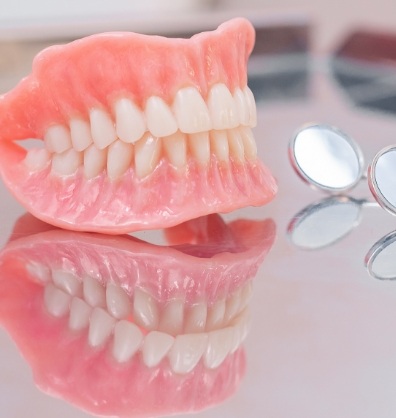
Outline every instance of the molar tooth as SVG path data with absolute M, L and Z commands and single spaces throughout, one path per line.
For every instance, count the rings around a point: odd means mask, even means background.
M 97 347 L 105 343 L 110 336 L 112 332 L 116 320 L 103 309 L 97 307 L 93 309 L 90 319 L 88 339 L 89 343 L 92 347 Z
M 71 299 L 71 296 L 65 292 L 59 289 L 51 283 L 45 287 L 44 294 L 44 301 L 46 308 L 50 314 L 58 318 L 66 315 L 69 310 L 70 303 Z
M 195 87 L 188 87 L 178 90 L 173 105 L 173 111 L 175 114 L 179 130 L 185 133 L 195 133 L 204 131 L 208 131 L 212 129 L 210 116 L 206 104 L 201 95 Z
M 168 354 L 168 356 L 172 370 L 176 373 L 183 374 L 188 373 L 193 370 L 206 350 L 208 341 L 208 333 L 200 333 L 198 334 L 185 334 L 177 336 L 173 345 Z
M 186 164 L 187 158 L 187 154 L 186 135 L 179 131 L 169 136 L 162 139 L 164 148 L 170 162 L 173 165 L 177 168 L 184 168 Z
M 95 307 L 106 307 L 106 296 L 104 287 L 96 280 L 90 276 L 86 276 L 83 280 L 83 292 L 84 298 L 90 306 Z
M 222 325 L 224 319 L 225 309 L 225 299 L 221 299 L 216 301 L 211 308 L 208 309 L 208 313 L 206 325 L 206 330 L 212 330 L 218 328 Z
M 198 303 L 192 306 L 186 316 L 185 325 L 184 329 L 186 333 L 192 333 L 203 332 L 205 329 L 207 314 L 207 304 L 203 303 Z
M 176 132 L 178 128 L 176 121 L 169 107 L 163 99 L 159 97 L 155 96 L 151 96 L 147 101 L 145 111 L 148 129 L 154 136 L 161 137 L 167 136 L 172 134 Z
M 120 140 L 116 140 L 115 142 L 110 145 L 108 149 L 107 164 L 107 173 L 110 179 L 116 179 L 124 174 L 128 169 L 131 165 L 133 158 L 133 145 L 125 143 Z
M 184 304 L 183 300 L 177 299 L 168 302 L 163 311 L 161 317 L 159 325 L 159 330 L 166 333 L 173 335 L 177 335 L 182 331 L 184 315 Z
M 243 92 L 239 87 L 237 87 L 234 92 L 233 96 L 236 106 L 238 114 L 239 120 L 239 124 L 246 126 L 250 125 L 249 124 L 249 111 L 247 99 L 246 95 Z
M 101 149 L 105 148 L 117 139 L 117 135 L 115 129 L 114 124 L 109 114 L 105 111 L 101 109 L 97 108 L 93 108 L 90 112 L 91 134 L 94 142 L 97 148 Z
M 69 328 L 75 331 L 79 331 L 89 326 L 89 319 L 92 311 L 92 307 L 88 305 L 85 301 L 77 297 L 74 297 L 71 302 L 70 310 L 69 323 Z
M 106 166 L 107 156 L 107 149 L 100 150 L 93 144 L 87 148 L 84 152 L 84 173 L 85 177 L 89 179 L 97 176 L 103 171 Z
M 63 175 L 67 176 L 75 173 L 78 168 L 82 165 L 83 159 L 82 153 L 74 150 L 72 148 L 59 154 L 53 154 L 52 163 L 52 170 L 59 175 Z
M 168 334 L 157 331 L 152 331 L 145 336 L 142 348 L 143 361 L 147 367 L 153 367 L 158 365 L 166 355 L 172 346 L 176 338 Z
M 233 159 L 239 162 L 243 162 L 244 160 L 244 149 L 243 142 L 242 138 L 238 129 L 233 129 L 228 131 L 228 140 L 230 152 L 231 156 L 232 154 Z
M 107 307 L 110 312 L 114 317 L 118 319 L 122 319 L 126 318 L 131 314 L 132 310 L 132 304 L 129 297 L 121 287 L 113 283 L 109 283 L 106 288 L 106 297 Z
M 245 95 L 248 106 L 249 117 L 249 121 L 248 126 L 253 127 L 257 126 L 257 116 L 256 105 L 253 93 L 252 92 L 248 86 L 246 86 L 243 91 L 244 95 Z
M 239 123 L 236 104 L 227 86 L 223 84 L 215 84 L 211 89 L 208 96 L 208 106 L 212 122 L 213 129 L 229 129 L 237 127 Z
M 116 133 L 121 140 L 127 143 L 132 143 L 140 139 L 146 130 L 146 126 L 143 114 L 136 104 L 127 98 L 123 98 L 116 101 L 114 108 L 116 121 Z
M 229 162 L 229 146 L 227 136 L 227 132 L 223 130 L 212 130 L 210 133 L 210 137 L 211 149 L 220 161 Z
M 257 145 L 252 131 L 250 128 L 246 127 L 247 128 L 240 128 L 240 133 L 243 141 L 244 151 L 246 158 L 250 160 L 255 160 L 257 157 Z
M 56 286 L 61 289 L 73 296 L 80 296 L 82 293 L 82 285 L 79 279 L 74 275 L 72 273 L 61 270 L 52 270 L 52 276 L 53 280 Z
M 47 165 L 50 160 L 50 154 L 47 149 L 39 149 L 36 148 L 29 150 L 26 155 L 24 160 L 25 164 L 29 169 L 34 171 L 38 171 L 42 169 Z
M 204 355 L 204 362 L 205 366 L 211 369 L 217 368 L 223 362 L 226 357 L 230 352 L 233 344 L 234 332 L 233 328 L 229 327 L 223 329 L 214 331 L 208 333 L 208 345 L 206 351 Z
M 139 178 L 143 178 L 150 174 L 154 170 L 158 163 L 160 158 L 161 152 L 161 143 L 160 139 L 147 133 L 146 135 L 135 144 L 135 170 L 136 174 Z
M 91 145 L 93 141 L 91 134 L 91 129 L 89 123 L 81 119 L 71 119 L 70 122 L 71 141 L 74 149 L 77 151 L 83 151 Z
M 134 324 L 130 322 L 125 320 L 121 320 L 116 323 L 114 330 L 114 340 L 112 352 L 114 357 L 119 363 L 126 362 L 134 355 L 139 348 L 141 344 L 143 339 L 143 335 L 139 328 Z
M 61 153 L 71 148 L 72 146 L 71 138 L 69 130 L 65 126 L 61 125 L 53 125 L 48 128 L 44 136 L 44 140 L 46 147 L 49 152 Z
M 189 144 L 192 152 L 198 162 L 204 165 L 208 164 L 210 160 L 210 147 L 209 136 L 208 132 L 200 132 L 202 133 L 197 133 L 189 135 Z
M 157 305 L 155 300 L 150 295 L 143 291 L 139 289 L 135 289 L 134 296 L 133 313 L 135 320 L 139 325 L 144 327 L 150 330 L 157 328 L 159 318 Z

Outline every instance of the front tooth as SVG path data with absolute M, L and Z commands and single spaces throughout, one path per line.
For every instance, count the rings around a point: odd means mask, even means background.
M 210 133 L 210 143 L 211 149 L 220 161 L 229 162 L 229 148 L 227 136 L 227 132 L 223 130 L 212 130 Z
M 204 303 L 199 303 L 192 306 L 186 316 L 185 326 L 184 328 L 186 333 L 195 333 L 204 331 L 205 329 L 207 314 L 207 305 Z
M 61 153 L 71 148 L 72 146 L 71 138 L 69 130 L 65 126 L 61 125 L 54 125 L 49 127 L 46 132 L 44 136 L 44 140 L 46 147 L 49 152 Z
M 90 306 L 95 307 L 106 307 L 106 296 L 104 287 L 96 280 L 90 276 L 86 276 L 83 280 L 83 291 L 84 299 L 88 302 Z
M 134 296 L 133 313 L 135 320 L 139 325 L 144 327 L 149 330 L 157 328 L 159 318 L 157 305 L 155 300 L 148 294 L 140 289 L 135 289 Z
M 207 348 L 208 336 L 206 333 L 201 333 L 197 334 L 185 334 L 177 336 L 173 345 L 168 354 L 168 356 L 172 370 L 176 373 L 184 374 L 192 371 L 199 361 Z
M 114 108 L 115 112 L 116 124 L 116 132 L 119 138 L 123 141 L 127 143 L 132 143 L 138 140 L 143 135 L 146 130 L 146 125 L 144 119 L 143 114 L 136 104 L 127 98 L 124 98 L 117 101 Z
M 79 331 L 89 326 L 89 320 L 92 310 L 91 306 L 90 306 L 83 300 L 77 297 L 74 297 L 71 302 L 70 310 L 69 323 L 69 328 L 75 331 Z
M 52 160 L 52 170 L 56 173 L 60 175 L 70 175 L 75 173 L 78 168 L 82 165 L 83 159 L 82 153 L 74 150 L 72 148 L 59 154 L 54 154 Z
M 131 165 L 133 158 L 133 145 L 124 142 L 120 140 L 117 140 L 109 146 L 107 160 L 107 173 L 110 179 L 116 179 L 124 174 L 128 169 Z
M 30 262 L 26 265 L 26 269 L 31 276 L 36 280 L 42 283 L 47 283 L 50 281 L 51 277 L 51 272 L 49 268 L 43 265 L 39 264 L 35 262 Z
M 224 319 L 225 309 L 225 299 L 222 299 L 215 302 L 212 307 L 208 309 L 208 315 L 207 319 L 206 328 L 208 330 L 210 330 L 218 328 L 222 325 Z
M 166 355 L 172 346 L 176 338 L 168 334 L 157 331 L 152 331 L 145 336 L 142 348 L 143 360 L 147 367 L 153 367 L 158 365 Z
M 210 147 L 209 136 L 208 132 L 203 132 L 189 135 L 189 144 L 193 155 L 194 155 L 198 162 L 204 165 L 208 164 L 210 160 Z
M 253 127 L 257 126 L 257 116 L 256 105 L 253 93 L 252 92 L 248 86 L 246 86 L 243 91 L 244 95 L 245 95 L 248 106 L 249 118 L 249 122 L 248 126 Z
M 107 156 L 107 149 L 100 150 L 93 144 L 84 151 L 84 173 L 85 177 L 89 179 L 97 176 L 103 171 L 106 166 Z
M 166 153 L 171 164 L 178 168 L 184 168 L 186 164 L 187 158 L 187 154 L 186 135 L 179 131 L 163 139 L 163 145 Z
M 184 315 L 184 304 L 183 300 L 175 299 L 168 302 L 163 311 L 161 317 L 159 325 L 159 330 L 166 333 L 173 335 L 177 335 L 182 331 Z
M 228 140 L 230 152 L 231 156 L 232 154 L 233 159 L 239 162 L 243 162 L 244 160 L 244 150 L 243 141 L 238 129 L 228 130 Z
M 208 107 L 212 122 L 213 129 L 229 129 L 237 127 L 239 123 L 236 104 L 227 86 L 223 84 L 215 84 L 211 89 L 208 96 Z
M 247 128 L 241 128 L 240 131 L 241 136 L 243 141 L 244 151 L 246 158 L 250 160 L 255 160 L 257 157 L 257 147 L 252 130 L 250 128 L 246 127 Z
M 239 124 L 246 126 L 249 126 L 249 109 L 246 95 L 243 92 L 238 86 L 234 91 L 234 95 L 233 95 L 237 110 L 239 119 Z
M 135 144 L 135 170 L 136 174 L 139 178 L 143 178 L 150 174 L 154 170 L 157 165 L 160 158 L 161 152 L 161 143 L 160 139 L 147 133 L 144 137 Z
M 89 343 L 92 347 L 97 347 L 105 343 L 110 336 L 112 332 L 116 320 L 111 316 L 103 309 L 98 307 L 93 309 L 90 319 L 88 339 Z
M 145 111 L 148 129 L 154 136 L 161 137 L 167 136 L 172 134 L 177 131 L 177 123 L 169 107 L 164 100 L 159 97 L 155 96 L 151 96 L 147 101 Z
M 71 296 L 65 292 L 59 289 L 51 283 L 45 287 L 44 294 L 44 302 L 47 309 L 50 314 L 56 317 L 61 317 L 67 314 L 69 310 L 71 300 Z
M 132 310 L 132 304 L 128 296 L 122 288 L 112 283 L 109 283 L 106 288 L 106 299 L 107 307 L 110 312 L 114 317 L 118 319 L 122 319 L 126 318 L 131 314 Z
M 204 131 L 208 131 L 212 129 L 210 116 L 206 104 L 201 95 L 195 87 L 186 87 L 177 91 L 173 106 L 173 111 L 175 114 L 179 130 L 185 133 L 195 133 Z
M 83 120 L 79 119 L 71 119 L 70 124 L 71 139 L 73 147 L 77 151 L 83 151 L 91 145 L 92 143 L 91 129 L 89 123 Z
M 214 331 L 208 333 L 208 345 L 206 351 L 204 355 L 204 363 L 207 368 L 212 369 L 216 368 L 223 362 L 226 357 L 230 352 L 232 348 L 234 335 L 234 331 L 232 327 L 228 327 L 223 329 Z
M 80 296 L 82 293 L 82 285 L 80 280 L 74 275 L 72 273 L 60 270 L 52 270 L 52 276 L 53 280 L 56 286 L 61 289 L 73 296 Z
M 134 324 L 126 320 L 122 320 L 117 322 L 114 329 L 114 341 L 113 348 L 112 352 L 115 359 L 120 363 L 128 361 L 136 352 L 139 348 L 141 344 L 143 339 L 143 335 L 139 328 Z
M 39 149 L 35 148 L 30 150 L 29 150 L 26 155 L 24 160 L 25 164 L 29 169 L 34 171 L 38 171 L 42 169 L 47 165 L 50 160 L 50 154 L 48 150 L 46 149 Z
M 91 135 L 95 144 L 100 150 L 105 148 L 117 139 L 117 135 L 115 129 L 114 124 L 109 114 L 105 111 L 101 109 L 97 108 L 93 108 L 90 112 Z

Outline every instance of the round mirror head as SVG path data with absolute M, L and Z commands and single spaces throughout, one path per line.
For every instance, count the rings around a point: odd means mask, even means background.
M 365 257 L 365 265 L 370 275 L 375 278 L 383 280 L 396 280 L 396 231 L 393 231 L 374 244 Z
M 358 183 L 363 173 L 363 158 L 361 150 L 354 141 L 345 134 L 335 128 L 325 125 L 308 125 L 299 130 L 292 140 L 289 147 L 289 156 L 293 167 L 299 176 L 305 181 L 313 186 L 330 192 L 339 193 L 350 189 Z
M 381 206 L 394 215 L 396 215 L 396 146 L 391 146 L 380 151 L 375 157 L 369 167 L 368 174 L 368 179 L 370 190 L 377 201 Z
M 352 198 L 341 196 L 338 196 L 325 199 L 317 203 L 308 206 L 298 213 L 289 224 L 287 231 L 289 237 L 292 243 L 298 247 L 304 249 L 311 250 L 323 248 L 333 244 L 345 236 L 355 227 L 359 224 L 361 212 L 361 202 Z

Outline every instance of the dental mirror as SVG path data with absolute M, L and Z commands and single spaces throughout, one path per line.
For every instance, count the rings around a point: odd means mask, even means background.
M 375 278 L 382 280 L 396 280 L 396 231 L 393 231 L 382 238 L 374 244 L 365 257 L 365 265 L 370 275 Z
M 306 182 L 315 187 L 331 193 L 340 193 L 354 187 L 359 181 L 363 174 L 363 166 L 364 162 L 362 152 L 356 143 L 344 133 L 333 127 L 327 125 L 317 124 L 315 125 L 306 125 L 296 133 L 289 145 L 289 156 L 292 166 L 300 177 Z

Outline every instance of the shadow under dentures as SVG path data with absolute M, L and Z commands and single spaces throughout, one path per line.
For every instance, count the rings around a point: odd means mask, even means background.
M 275 227 L 271 220 L 257 221 L 239 220 L 226 224 L 219 215 L 211 215 L 165 230 L 165 236 L 172 246 L 160 247 L 129 236 L 113 237 L 51 229 L 27 214 L 17 223 L 10 241 L 0 254 L 0 320 L 14 340 L 32 368 L 37 385 L 46 392 L 57 395 L 90 412 L 103 415 L 132 416 L 149 416 L 199 410 L 216 404 L 234 394 L 245 371 L 245 356 L 241 345 L 248 332 L 248 305 L 252 290 L 251 282 L 275 238 Z

